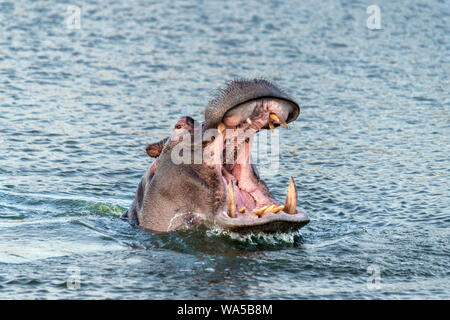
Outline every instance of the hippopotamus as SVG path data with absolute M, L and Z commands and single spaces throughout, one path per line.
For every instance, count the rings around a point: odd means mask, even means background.
M 279 127 L 287 128 L 289 123 L 297 119 L 301 110 L 298 103 L 274 83 L 264 79 L 236 80 L 228 82 L 206 106 L 204 112 L 204 121 L 201 123 L 188 116 L 181 117 L 175 124 L 170 135 L 162 140 L 145 146 L 148 156 L 155 159 L 149 167 L 138 185 L 133 202 L 122 218 L 145 229 L 158 232 L 192 229 L 200 225 L 207 226 L 217 226 L 224 230 L 241 233 L 256 232 L 287 232 L 299 229 L 310 222 L 308 215 L 297 208 L 298 195 L 294 179 L 290 176 L 285 203 L 278 202 L 260 177 L 250 155 L 253 139 L 256 133 L 262 130 L 274 130 Z

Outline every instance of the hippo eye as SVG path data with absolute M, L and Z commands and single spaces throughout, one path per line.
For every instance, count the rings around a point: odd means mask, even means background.
M 175 127 L 176 129 L 180 129 L 183 127 L 180 125 L 176 125 Z

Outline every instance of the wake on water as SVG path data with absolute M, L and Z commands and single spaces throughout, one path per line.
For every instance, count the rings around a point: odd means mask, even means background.
M 228 238 L 241 244 L 253 246 L 264 245 L 272 246 L 287 245 L 294 245 L 298 243 L 301 236 L 299 230 L 286 233 L 265 233 L 261 232 L 255 233 L 252 232 L 243 234 L 226 230 L 216 225 L 209 223 L 205 215 L 200 213 L 178 213 L 171 219 L 167 232 L 174 231 L 174 226 L 180 227 L 181 230 L 186 231 L 192 229 L 194 225 L 200 223 L 194 230 L 200 230 L 205 229 L 207 236 L 219 238 Z M 178 225 L 176 222 L 178 219 Z

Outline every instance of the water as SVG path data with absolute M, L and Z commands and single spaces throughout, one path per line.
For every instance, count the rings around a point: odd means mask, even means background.
M 450 298 L 449 247 L 450 102 L 449 98 L 450 6 L 448 1 L 377 2 L 381 9 L 381 30 L 367 29 L 367 1 L 248 1 L 240 3 L 216 1 L 162 2 L 116 0 L 106 3 L 90 1 L 77 2 L 81 7 L 81 29 L 67 29 L 67 4 L 62 1 L 5 1 L 0 4 L 0 269 L 0 299 L 107 298 L 119 299 L 224 298 L 298 299 L 303 298 L 393 298 Z M 287 130 L 281 131 L 280 171 L 264 178 L 278 199 L 283 199 L 291 174 L 297 181 L 301 209 L 309 214 L 312 222 L 299 232 L 285 235 L 236 237 L 216 230 L 156 235 L 134 228 L 118 218 L 134 198 L 135 189 L 150 160 L 145 153 L 145 144 L 165 137 L 177 118 L 188 114 L 201 122 L 203 109 L 218 86 L 233 78 L 263 76 L 273 80 L 297 98 L 302 108 L 301 117 Z

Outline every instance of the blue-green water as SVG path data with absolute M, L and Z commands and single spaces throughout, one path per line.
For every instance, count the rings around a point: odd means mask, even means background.
M 108 2 L 76 1 L 81 8 L 81 29 L 68 29 L 66 1 L 3 1 L 0 9 L 0 299 L 109 298 L 135 299 L 200 298 L 216 299 L 239 298 L 285 299 L 314 298 L 450 298 L 449 244 L 450 236 L 450 98 L 450 5 L 448 1 L 375 2 L 381 9 L 381 30 L 369 30 L 366 25 L 368 1 L 247 1 L 243 3 L 216 1 L 113 1 Z M 145 144 L 165 137 L 176 119 L 185 114 L 201 121 L 203 109 L 217 87 L 233 77 L 269 77 L 298 99 L 303 112 L 289 130 L 283 130 L 279 172 L 264 178 L 278 199 L 283 199 L 289 176 L 295 177 L 300 199 L 299 207 L 310 215 L 312 222 L 296 234 L 236 237 L 215 230 L 155 235 L 135 228 L 118 218 L 133 199 L 136 186 L 151 161 L 144 152 Z

